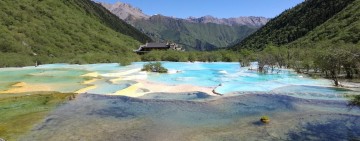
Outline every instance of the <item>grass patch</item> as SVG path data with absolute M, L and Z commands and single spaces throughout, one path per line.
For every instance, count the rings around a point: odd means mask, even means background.
M 25 134 L 32 129 L 35 124 L 41 122 L 47 114 L 56 107 L 69 99 L 71 97 L 75 94 L 65 93 L 53 93 L 31 94 L 27 94 L 15 94 L 14 95 L 8 94 L 4 94 L 0 95 L 0 138 L 7 140 L 17 140 L 20 136 Z

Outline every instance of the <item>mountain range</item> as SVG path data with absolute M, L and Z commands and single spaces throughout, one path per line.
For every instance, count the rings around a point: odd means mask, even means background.
M 117 16 L 135 27 L 152 38 L 153 40 L 161 42 L 164 41 L 172 41 L 184 46 L 188 50 L 211 50 L 223 47 L 226 47 L 240 41 L 254 32 L 259 28 L 266 24 L 269 20 L 268 18 L 260 17 L 249 17 L 227 18 L 217 18 L 210 16 L 198 17 L 200 18 L 191 17 L 184 19 L 174 17 L 164 16 L 159 14 L 150 16 L 143 13 L 141 9 L 137 8 L 125 3 L 118 2 L 114 4 L 101 3 L 104 7 Z

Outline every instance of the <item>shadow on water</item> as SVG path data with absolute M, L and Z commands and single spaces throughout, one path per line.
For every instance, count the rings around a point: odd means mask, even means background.
M 146 118 L 151 120 L 156 123 L 162 123 L 175 124 L 178 126 L 196 126 L 200 127 L 210 125 L 216 126 L 218 124 L 224 125 L 236 120 L 246 117 L 254 116 L 271 115 L 276 114 L 276 112 L 291 112 L 296 111 L 296 107 L 292 104 L 295 99 L 287 96 L 263 95 L 247 95 L 230 97 L 226 97 L 218 99 L 211 99 L 211 96 L 204 93 L 194 92 L 195 93 L 183 94 L 153 94 L 150 96 L 145 97 L 148 98 L 158 97 L 158 99 L 144 99 L 125 97 L 114 96 L 90 95 L 83 96 L 91 99 L 91 103 L 95 104 L 98 103 L 106 103 L 91 110 L 83 108 L 89 108 L 89 106 L 80 107 L 82 113 L 85 113 L 84 117 L 91 116 L 100 118 L 113 117 L 119 120 L 142 118 Z M 261 123 L 255 123 L 253 124 L 261 125 Z
M 141 98 L 148 99 L 154 99 L 171 100 L 202 100 L 212 98 L 212 96 L 206 93 L 202 92 L 193 92 L 189 93 L 180 93 L 176 94 L 160 93 L 153 93 L 147 94 L 141 97 Z
M 112 137 L 107 140 L 139 140 L 139 138 L 149 140 L 190 140 L 199 137 L 199 140 L 222 139 L 249 140 L 257 138 L 262 139 L 272 139 L 274 135 L 285 136 L 291 140 L 307 140 L 316 135 L 325 139 L 356 139 L 360 134 L 360 116 L 342 115 L 338 109 L 344 109 L 346 113 L 346 102 L 341 102 L 327 101 L 305 100 L 282 95 L 260 94 L 245 95 L 226 97 L 214 98 L 203 93 L 195 93 L 185 94 L 153 94 L 144 98 L 133 98 L 121 96 L 114 96 L 94 95 L 88 94 L 80 95 L 73 101 L 58 108 L 50 117 L 54 117 L 50 121 L 46 121 L 41 124 L 38 129 L 29 134 L 29 140 L 45 140 L 62 138 L 70 140 L 76 138 L 80 140 L 87 140 L 93 138 L 101 138 Z M 335 110 L 331 109 L 325 112 L 331 114 L 325 118 L 317 116 L 306 116 L 310 114 L 319 113 L 318 109 L 324 112 L 323 106 L 337 109 Z M 271 123 L 267 125 L 260 123 L 259 118 L 264 115 L 268 115 L 273 119 Z M 305 119 L 310 124 L 303 125 L 299 119 Z M 326 119 L 334 115 L 339 117 L 337 118 Z M 154 97 L 158 97 L 161 99 L 150 99 Z M 186 139 L 183 135 L 190 135 Z M 297 128 L 291 128 L 294 126 L 301 126 Z M 307 108 L 308 104 L 312 107 Z M 357 112 L 357 109 L 351 113 Z M 268 130 L 270 134 L 266 134 Z
M 357 96 L 353 96 L 349 101 L 348 105 L 350 110 L 356 107 L 358 107 L 360 110 L 360 95 L 355 95 Z
M 360 139 L 360 117 L 358 116 L 349 116 L 343 115 L 345 116 L 331 117 L 334 119 L 324 119 L 323 121 L 311 122 L 299 127 L 301 131 L 290 131 L 288 134 L 289 140 L 299 141 L 308 140 L 330 141 L 348 140 L 351 141 L 359 141 Z
M 104 117 L 108 116 L 112 116 L 118 118 L 131 118 L 135 117 L 135 114 L 134 113 L 127 110 L 126 108 L 122 107 L 107 107 L 109 108 L 93 111 L 88 114 L 91 115 L 99 115 Z
M 196 94 L 197 98 L 204 99 L 212 97 L 211 96 L 205 93 L 201 92 L 197 92 Z
M 266 124 L 260 121 L 255 121 L 251 123 L 254 125 L 257 126 L 265 126 Z

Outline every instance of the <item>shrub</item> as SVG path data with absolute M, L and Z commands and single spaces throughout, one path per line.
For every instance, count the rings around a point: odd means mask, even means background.
M 142 69 L 142 71 L 153 72 L 163 73 L 167 73 L 168 71 L 167 69 L 163 67 L 161 63 L 159 62 L 151 63 L 151 62 L 147 64 L 144 64 L 144 65 Z
M 270 118 L 267 116 L 262 116 L 260 120 L 261 122 L 265 123 L 269 123 L 270 122 Z

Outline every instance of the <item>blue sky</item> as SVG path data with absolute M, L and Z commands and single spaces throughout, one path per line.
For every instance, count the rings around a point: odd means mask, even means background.
M 144 13 L 149 15 L 160 14 L 167 16 L 172 16 L 180 18 L 186 18 L 190 16 L 197 17 L 205 16 L 206 15 L 210 15 L 221 18 L 237 17 L 244 16 L 261 16 L 269 18 L 275 17 L 283 11 L 290 8 L 295 6 L 305 0 L 95 0 L 97 1 L 109 3 L 114 3 L 118 1 L 130 4 L 135 7 L 142 9 Z

